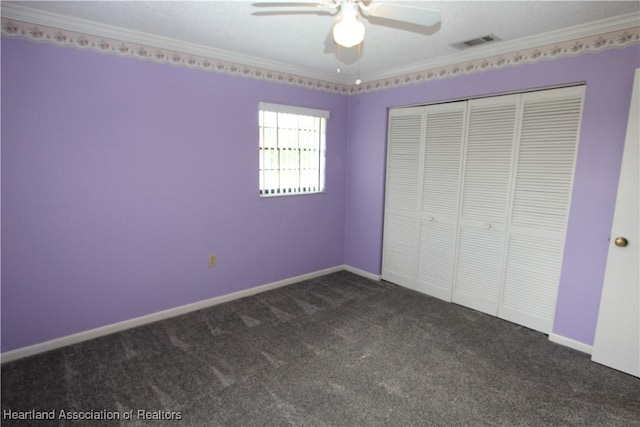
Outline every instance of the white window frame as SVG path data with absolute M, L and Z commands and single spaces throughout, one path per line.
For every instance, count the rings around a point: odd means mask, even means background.
M 326 123 L 330 116 L 329 111 L 296 106 L 259 102 L 259 191 L 260 197 L 267 197 L 325 193 L 325 183 Z M 276 113 L 276 124 L 267 125 L 264 113 Z M 313 118 L 313 127 L 305 129 L 301 128 L 303 122 L 309 122 L 309 118 Z M 295 121 L 296 125 L 292 127 L 280 124 L 280 120 L 291 122 Z M 297 120 L 290 115 L 299 116 Z

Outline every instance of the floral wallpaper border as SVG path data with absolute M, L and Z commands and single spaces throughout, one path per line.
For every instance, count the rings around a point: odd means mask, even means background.
M 636 27 L 569 41 L 514 52 L 466 62 L 429 69 L 388 78 L 350 85 L 332 82 L 251 66 L 170 50 L 89 35 L 2 18 L 1 23 L 2 36 L 26 39 L 37 42 L 44 42 L 99 52 L 175 65 L 281 83 L 344 94 L 369 92 L 496 69 L 600 51 L 612 48 L 623 48 L 640 42 L 640 27 Z
M 507 67 L 534 63 L 546 60 L 553 60 L 558 58 L 602 51 L 611 48 L 623 48 L 640 42 L 640 27 L 632 28 L 546 46 L 521 50 L 507 54 L 497 55 L 463 63 L 445 66 L 364 83 L 359 86 L 350 86 L 350 93 L 360 93 L 419 83 L 421 82 L 447 78 L 484 71 L 500 69 Z
M 74 47 L 97 52 L 141 59 L 181 66 L 263 80 L 267 80 L 320 90 L 346 94 L 349 93 L 349 85 L 325 81 L 272 70 L 244 65 L 222 60 L 127 42 L 84 34 L 2 18 L 1 23 L 1 30 L 2 36 L 27 39 L 32 41 L 50 43 L 61 46 Z

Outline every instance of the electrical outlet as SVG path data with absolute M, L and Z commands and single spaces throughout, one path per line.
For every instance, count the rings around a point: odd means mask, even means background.
M 209 255 L 209 259 L 208 264 L 210 268 L 215 267 L 216 265 L 216 256 L 214 255 Z

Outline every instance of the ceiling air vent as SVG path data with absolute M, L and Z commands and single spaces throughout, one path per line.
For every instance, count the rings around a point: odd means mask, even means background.
M 496 41 L 501 40 L 493 34 L 488 35 L 484 36 L 457 43 L 451 45 L 459 49 L 464 49 Z

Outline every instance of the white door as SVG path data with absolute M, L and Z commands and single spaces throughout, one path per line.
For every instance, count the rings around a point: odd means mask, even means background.
M 453 282 L 461 167 L 467 102 L 454 102 L 445 104 L 426 106 L 426 125 L 423 156 L 422 195 L 419 225 L 419 249 L 418 270 L 415 289 L 421 292 L 450 302 Z
M 630 374 L 640 377 L 640 155 L 639 108 L 640 70 L 636 70 L 616 204 L 598 321 L 592 356 L 592 360 Z
M 500 300 L 499 317 L 547 334 L 551 332 L 563 257 L 566 225 L 568 218 L 575 160 L 580 126 L 584 86 L 528 93 L 522 95 L 522 118 L 515 167 L 510 220 L 508 231 L 504 281 Z
M 517 110 L 519 95 L 509 95 L 497 97 L 473 100 L 469 101 L 467 142 L 465 153 L 460 214 L 458 248 L 456 261 L 455 278 L 452 300 L 457 303 L 496 316 L 498 312 L 498 301 L 503 265 L 503 251 L 510 182 L 512 173 L 512 151 L 516 128 Z
M 415 107 L 390 110 L 389 117 L 387 160 L 387 176 L 385 198 L 384 236 L 382 279 L 410 288 L 414 288 L 417 271 L 418 243 L 418 203 L 421 166 L 422 141 L 425 130 L 424 107 Z

